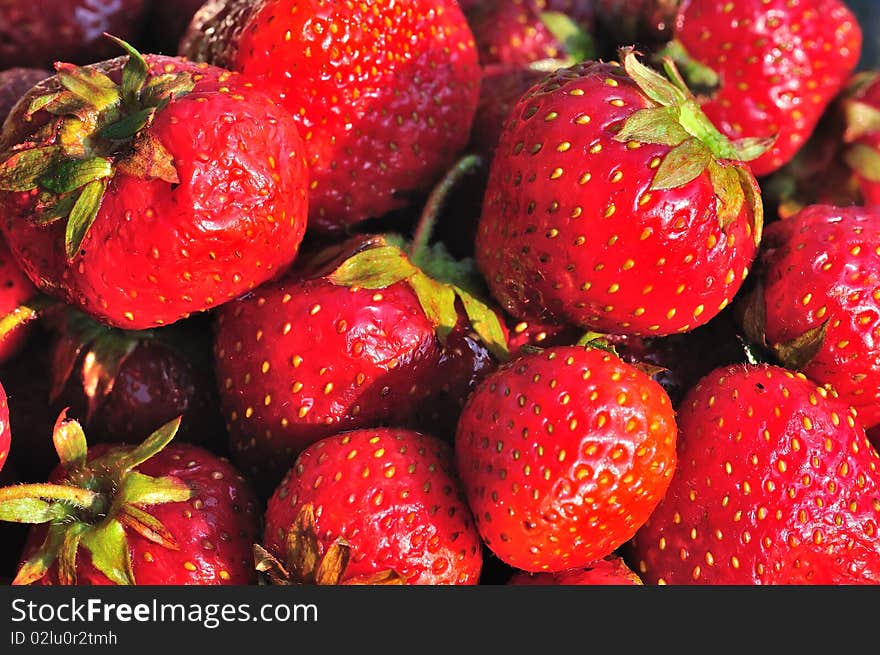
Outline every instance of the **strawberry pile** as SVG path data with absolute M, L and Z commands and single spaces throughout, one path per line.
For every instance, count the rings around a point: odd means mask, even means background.
M 880 72 L 861 66 L 863 27 L 843 0 L 532 0 L 333 2 L 328 0 L 60 1 L 0 5 L 0 581 L 7 584 L 436 585 L 880 584 Z

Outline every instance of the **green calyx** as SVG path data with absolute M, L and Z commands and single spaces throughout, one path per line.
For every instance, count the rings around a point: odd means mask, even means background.
M 876 83 L 879 75 L 876 71 L 864 71 L 854 76 L 844 93 L 840 102 L 844 123 L 843 141 L 847 144 L 843 154 L 846 164 L 861 177 L 870 182 L 880 182 L 880 152 L 873 145 L 859 140 L 869 135 L 880 133 L 880 109 L 860 99 L 862 92 L 868 87 Z
M 770 147 L 774 139 L 746 138 L 733 142 L 720 132 L 703 112 L 696 97 L 691 93 L 671 58 L 664 58 L 663 65 L 666 77 L 639 62 L 632 48 L 623 48 L 620 52 L 621 61 L 627 73 L 655 105 L 635 112 L 626 121 L 615 137 L 618 141 L 665 145 L 671 148 L 656 170 L 651 189 L 674 189 L 691 182 L 704 172 L 708 172 L 715 191 L 719 221 L 724 228 L 737 218 L 746 204 L 751 207 L 753 219 L 753 234 L 756 244 L 760 243 L 763 225 L 763 206 L 760 195 L 746 162 L 756 159 Z
M 150 76 L 147 63 L 140 53 L 124 41 L 107 35 L 129 54 L 119 84 L 97 69 L 62 63 L 56 64 L 56 77 L 63 90 L 34 98 L 23 117 L 28 121 L 40 111 L 49 114 L 51 118 L 29 142 L 0 155 L 0 190 L 14 192 L 37 192 L 37 204 L 33 221 L 44 224 L 66 219 L 65 252 L 69 261 L 79 253 L 82 242 L 98 213 L 109 181 L 118 173 L 149 180 L 160 179 L 173 184 L 179 181 L 172 157 L 165 147 L 146 130 L 160 111 L 174 98 L 183 96 L 194 88 L 195 82 L 190 73 L 172 73 Z
M 482 162 L 478 157 L 471 155 L 461 159 L 435 188 L 429 196 L 411 244 L 398 235 L 382 235 L 370 240 L 368 244 L 343 262 L 327 276 L 332 283 L 342 286 L 370 289 L 383 289 L 399 282 L 406 282 L 413 289 L 426 316 L 433 323 L 439 341 L 444 345 L 448 336 L 458 323 L 458 303 L 463 308 L 473 330 L 499 361 L 506 361 L 509 356 L 507 343 L 499 317 L 481 298 L 484 294 L 474 262 L 469 259 L 458 261 L 451 257 L 442 244 L 429 244 L 434 223 L 449 192 L 463 176 L 468 174 Z
M 569 16 L 563 12 L 551 11 L 545 11 L 540 13 L 541 22 L 558 42 L 563 46 L 566 56 L 558 62 L 564 66 L 568 66 L 595 58 L 597 53 L 596 44 L 593 36 Z
M 135 584 L 127 535 L 129 529 L 164 548 L 178 549 L 174 536 L 144 508 L 165 503 L 187 501 L 192 495 L 191 488 L 173 476 L 151 477 L 133 470 L 162 450 L 173 439 L 180 425 L 180 418 L 171 421 L 159 428 L 140 445 L 115 448 L 92 460 L 87 460 L 88 447 L 81 425 L 62 412 L 55 425 L 53 441 L 65 473 L 61 483 L 25 484 L 0 488 L 0 520 L 24 523 L 49 525 L 43 545 L 20 568 L 13 584 L 24 585 L 39 581 L 56 562 L 60 584 L 77 584 L 76 561 L 80 547 L 88 551 L 93 565 L 116 584 Z

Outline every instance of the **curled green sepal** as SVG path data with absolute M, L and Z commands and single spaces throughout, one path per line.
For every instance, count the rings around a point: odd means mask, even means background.
M 131 563 L 131 556 L 124 526 L 117 519 L 110 519 L 86 532 L 81 536 L 81 543 L 90 553 L 93 565 L 113 582 L 118 585 L 132 585 L 136 583 Z

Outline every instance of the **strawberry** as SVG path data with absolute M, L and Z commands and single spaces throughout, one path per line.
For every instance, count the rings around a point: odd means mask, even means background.
M 562 345 L 573 345 L 582 337 L 582 331 L 570 325 L 560 324 L 551 322 L 531 321 L 519 321 L 506 315 L 506 326 L 509 332 L 508 337 L 508 346 L 510 351 L 514 353 L 526 352 L 529 348 L 536 347 L 543 348 Z
M 596 56 L 590 32 L 593 26 L 592 0 L 571 0 L 561 3 L 548 3 L 544 0 L 486 0 L 468 14 L 468 22 L 474 34 L 476 45 L 480 55 L 480 62 L 483 66 L 500 65 L 515 67 L 524 67 L 534 62 L 545 60 L 564 59 L 570 56 L 576 61 Z M 556 11 L 554 5 L 565 5 Z
M 243 73 L 260 85 L 273 91 L 302 127 L 311 175 L 309 202 L 309 230 L 325 232 L 339 232 L 408 204 L 412 196 L 428 190 L 451 164 L 466 143 L 477 102 L 479 67 L 473 36 L 455 0 L 402 0 L 392 3 L 327 2 L 323 0 L 211 0 L 198 11 L 181 43 L 180 53 L 193 60 L 207 62 Z
M 0 316 L 5 316 L 12 313 L 24 303 L 37 295 L 36 289 L 14 259 L 5 241 L 0 237 Z M 31 327 L 26 323 L 16 323 L 8 330 L 0 330 L 0 362 L 4 362 L 19 352 L 32 331 Z
M 838 102 L 839 110 L 843 118 L 844 128 L 842 139 L 845 144 L 841 156 L 854 177 L 864 203 L 872 207 L 880 206 L 880 73 L 873 71 L 865 71 L 853 77 Z
M 507 585 L 528 585 L 532 586 L 565 585 L 644 585 L 638 575 L 629 568 L 622 558 L 618 556 L 610 556 L 593 563 L 585 568 L 565 571 L 557 573 L 537 573 L 517 572 L 508 580 Z
M 483 541 L 502 561 L 527 572 L 557 572 L 584 567 L 608 555 L 632 537 L 664 495 L 676 465 L 676 425 L 671 403 L 664 390 L 645 373 L 607 352 L 592 347 L 562 346 L 515 358 L 487 377 L 470 397 L 461 415 L 455 442 L 456 466 Z
M 19 67 L 0 71 L 0 125 L 4 121 L 18 100 L 37 83 L 51 76 L 50 72 L 42 69 L 24 68 Z
M 454 474 L 450 450 L 446 443 L 425 434 L 392 428 L 354 430 L 320 440 L 302 452 L 269 501 L 265 519 L 264 550 L 287 563 L 284 568 L 294 582 L 328 584 L 373 584 L 392 581 L 424 585 L 477 585 L 481 567 L 480 540 Z
M 792 218 L 775 222 L 768 227 L 759 283 L 750 299 L 745 331 L 754 342 L 768 347 L 779 363 L 793 370 L 799 370 L 819 385 L 831 385 L 843 400 L 857 409 L 860 422 L 867 428 L 880 424 L 880 252 L 877 245 L 880 238 L 880 214 L 863 208 L 814 205 L 806 208 Z
M 192 320 L 154 331 L 125 331 L 106 327 L 75 311 L 65 311 L 47 320 L 55 329 L 51 352 L 51 382 L 50 399 L 54 406 L 68 407 L 68 416 L 78 419 L 89 433 L 92 442 L 131 442 L 150 430 L 150 426 L 182 416 L 182 424 L 176 436 L 177 440 L 201 445 L 215 452 L 222 452 L 227 446 L 215 383 L 212 373 L 209 326 L 194 325 Z
M 60 414 L 52 437 L 61 462 L 47 483 L 15 485 L 0 489 L 0 519 L 34 524 L 14 584 L 56 584 L 105 585 L 110 584 L 173 585 L 249 584 L 255 581 L 251 551 L 259 527 L 256 500 L 249 485 L 228 462 L 199 447 L 185 444 L 169 444 L 180 424 L 179 418 L 162 426 L 139 446 L 102 444 L 89 448 L 79 423 Z
M 750 163 L 756 176 L 768 175 L 788 162 L 805 143 L 831 100 L 840 92 L 858 63 L 862 44 L 862 31 L 854 15 L 842 0 L 741 0 L 735 3 L 720 3 L 713 0 L 682 0 L 676 19 L 673 42 L 665 51 L 676 59 L 688 80 L 703 89 L 701 105 L 706 114 L 719 130 L 732 139 L 747 137 L 775 137 L 773 145 L 760 157 Z
M 453 421 L 460 404 L 478 379 L 506 355 L 506 344 L 498 316 L 480 300 L 479 277 L 470 273 L 466 262 L 456 263 L 437 245 L 428 245 L 429 226 L 435 218 L 439 196 L 465 168 L 468 159 L 432 193 L 411 243 L 394 234 L 355 237 L 319 253 L 310 260 L 299 259 L 291 273 L 217 309 L 214 345 L 216 375 L 234 461 L 262 484 L 274 488 L 300 451 L 313 442 L 341 431 L 385 425 L 417 427 L 420 421 L 449 406 L 445 422 Z
M 0 471 L 2 471 L 7 460 L 9 453 L 11 442 L 11 434 L 9 418 L 9 411 L 6 392 L 1 383 L 0 386 Z
M 680 0 L 594 0 L 597 29 L 597 34 L 613 46 L 623 43 L 636 43 L 652 50 L 668 42 L 671 36 L 676 14 Z
M 126 39 L 137 38 L 147 5 L 147 0 L 32 0 L 6 0 L 0 4 L 0 69 L 19 67 L 50 67 L 55 61 L 63 60 L 81 64 L 93 63 L 113 55 L 113 46 L 101 36 L 107 31 Z
M 235 73 L 174 58 L 142 55 L 120 40 L 129 56 L 84 68 L 58 63 L 56 75 L 32 88 L 8 118 L 0 145 L 0 206 L 3 210 L 2 230 L 17 261 L 37 287 L 111 326 L 134 330 L 164 325 L 218 305 L 273 277 L 294 259 L 305 230 L 307 172 L 297 126 L 288 114 Z
M 646 584 L 877 584 L 880 580 L 880 542 L 876 537 L 880 516 L 880 457 L 846 405 L 825 389 L 788 370 L 765 364 L 724 367 L 706 376 L 688 395 L 679 411 L 678 467 L 665 497 L 631 543 L 631 556 Z
M 476 242 L 476 260 L 496 299 L 514 317 L 569 323 L 600 332 L 651 335 L 685 332 L 709 321 L 732 300 L 749 271 L 761 236 L 763 213 L 760 191 L 744 160 L 757 156 L 767 144 L 752 140 L 731 143 L 710 124 L 672 66 L 668 70 L 672 82 L 640 63 L 630 49 L 621 50 L 622 66 L 594 61 L 555 72 L 529 91 L 514 108 L 493 159 Z

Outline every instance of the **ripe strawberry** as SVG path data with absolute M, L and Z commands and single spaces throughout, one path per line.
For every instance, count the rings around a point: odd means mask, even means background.
M 753 308 L 745 329 L 754 342 L 768 346 L 780 363 L 793 370 L 799 370 L 816 383 L 831 385 L 843 400 L 857 409 L 859 421 L 867 428 L 880 424 L 880 257 L 880 214 L 863 208 L 814 205 L 806 208 L 794 217 L 771 224 L 767 231 L 759 283 L 749 304 Z
M 876 538 L 880 515 L 880 458 L 845 404 L 801 375 L 770 365 L 739 365 L 715 370 L 689 393 L 679 412 L 679 465 L 665 498 L 632 541 L 632 558 L 646 584 L 855 584 L 880 582 L 880 541 Z
M 477 102 L 479 67 L 473 36 L 455 0 L 403 0 L 388 4 L 291 0 L 211 0 L 198 11 L 181 43 L 180 53 L 193 60 L 207 62 L 241 72 L 275 93 L 302 127 L 311 175 L 309 230 L 336 233 L 372 217 L 377 217 L 409 204 L 409 196 L 425 191 L 450 166 L 466 143 Z
M 582 331 L 570 325 L 537 321 L 519 321 L 506 315 L 506 326 L 508 330 L 508 349 L 513 353 L 525 352 L 523 348 L 538 347 L 543 348 L 564 345 L 574 345 L 583 336 Z
M 741 0 L 735 3 L 720 3 L 715 0 L 683 0 L 676 18 L 675 39 L 667 52 L 676 59 L 689 81 L 706 89 L 701 105 L 706 114 L 719 130 L 732 139 L 747 137 L 776 137 L 769 150 L 750 164 L 755 175 L 764 176 L 780 168 L 804 145 L 829 103 L 842 89 L 858 62 L 862 43 L 862 32 L 856 18 L 842 0 Z
M 757 141 L 729 142 L 709 123 L 671 68 L 672 83 L 638 62 L 631 49 L 621 51 L 623 66 L 594 62 L 556 71 L 525 95 L 513 111 L 493 160 L 476 243 L 476 259 L 496 299 L 516 318 L 554 320 L 608 333 L 659 335 L 688 331 L 710 320 L 730 302 L 746 277 L 761 236 L 763 214 L 758 185 L 743 161 L 760 153 L 765 145 Z
M 180 424 L 179 418 L 165 424 L 139 446 L 126 445 L 113 447 L 103 444 L 88 449 L 81 426 L 61 413 L 52 437 L 62 464 L 53 472 L 49 483 L 17 485 L 0 489 L 0 519 L 34 525 L 14 584 L 77 584 L 81 585 L 142 584 L 182 585 L 245 584 L 255 582 L 251 548 L 259 528 L 256 501 L 249 485 L 228 462 L 199 447 L 185 444 L 168 445 Z
M 544 0 L 485 0 L 467 16 L 483 66 L 500 65 L 515 67 L 525 67 L 534 62 L 575 57 L 571 63 L 595 56 L 591 34 L 593 23 L 592 0 L 571 0 L 561 3 L 549 3 Z
M 7 460 L 9 454 L 11 442 L 11 435 L 9 417 L 9 411 L 6 392 L 1 383 L 0 386 L 0 471 L 2 471 Z
M 507 584 L 512 585 L 544 585 L 644 585 L 638 575 L 629 568 L 622 558 L 612 555 L 596 562 L 582 569 L 577 569 L 554 573 L 537 573 L 517 572 L 509 580 Z
M 864 204 L 873 207 L 880 206 L 880 74 L 875 71 L 866 71 L 853 77 L 838 103 L 844 124 L 843 140 L 845 144 L 842 157 L 855 179 Z
M 102 37 L 105 31 L 129 40 L 138 36 L 147 4 L 146 0 L 39 0 L 6 0 L 0 4 L 0 69 L 18 67 L 49 67 L 57 60 L 71 61 L 78 64 L 94 63 L 113 55 L 113 45 Z
M 264 544 L 269 553 L 287 562 L 286 569 L 295 582 L 366 584 L 399 580 L 409 584 L 477 584 L 482 562 L 480 540 L 454 474 L 449 446 L 432 436 L 405 430 L 383 428 L 351 431 L 323 439 L 303 451 L 268 503 L 265 521 Z M 310 560 L 314 568 L 315 555 L 326 560 L 315 570 L 302 564 Z
M 443 421 L 452 421 L 476 381 L 506 355 L 506 343 L 498 315 L 477 298 L 480 291 L 465 263 L 457 264 L 438 246 L 426 245 L 439 197 L 464 166 L 460 166 L 432 194 L 411 244 L 396 235 L 356 237 L 319 253 L 310 260 L 300 259 L 290 274 L 218 309 L 214 345 L 216 375 L 234 461 L 263 485 L 273 489 L 300 451 L 319 439 L 346 430 L 384 425 L 416 427 L 427 417 L 434 433 L 433 413 L 445 407 L 450 414 Z
M 30 280 L 24 273 L 14 259 L 5 241 L 0 237 L 0 317 L 11 314 L 24 303 L 35 296 L 37 292 Z M 0 339 L 0 363 L 9 359 L 20 351 L 32 330 L 31 326 L 25 322 L 14 324 L 9 330 L 3 330 Z
M 307 174 L 298 130 L 291 117 L 237 74 L 175 58 L 141 55 L 122 42 L 130 55 L 84 69 L 58 63 L 56 76 L 37 85 L 20 102 L 7 121 L 0 148 L 0 206 L 3 210 L 2 228 L 15 258 L 38 288 L 113 326 L 136 330 L 163 325 L 223 303 L 274 276 L 294 259 L 305 230 Z
M 45 70 L 19 67 L 0 71 L 0 126 L 2 124 L 18 100 L 37 83 L 51 76 L 50 72 Z
M 55 329 L 51 352 L 51 400 L 54 406 L 67 407 L 69 416 L 80 421 L 89 433 L 92 442 L 131 442 L 151 430 L 151 425 L 165 423 L 180 415 L 183 421 L 175 439 L 200 445 L 216 453 L 224 452 L 226 440 L 212 368 L 209 327 L 193 324 L 193 320 L 155 331 L 125 331 L 106 327 L 75 311 L 65 311 L 46 319 Z
M 479 101 L 471 135 L 470 148 L 484 157 L 487 161 L 491 161 L 500 140 L 501 135 L 513 109 L 527 91 L 546 76 L 546 72 L 530 68 L 495 65 L 485 67 L 481 81 Z
M 555 572 L 584 567 L 606 556 L 631 538 L 663 496 L 676 465 L 676 427 L 671 403 L 663 389 L 646 374 L 601 349 L 563 346 L 516 358 L 488 376 L 469 399 L 460 419 L 455 445 L 457 469 L 482 538 L 499 558 L 515 568 L 531 572 Z

